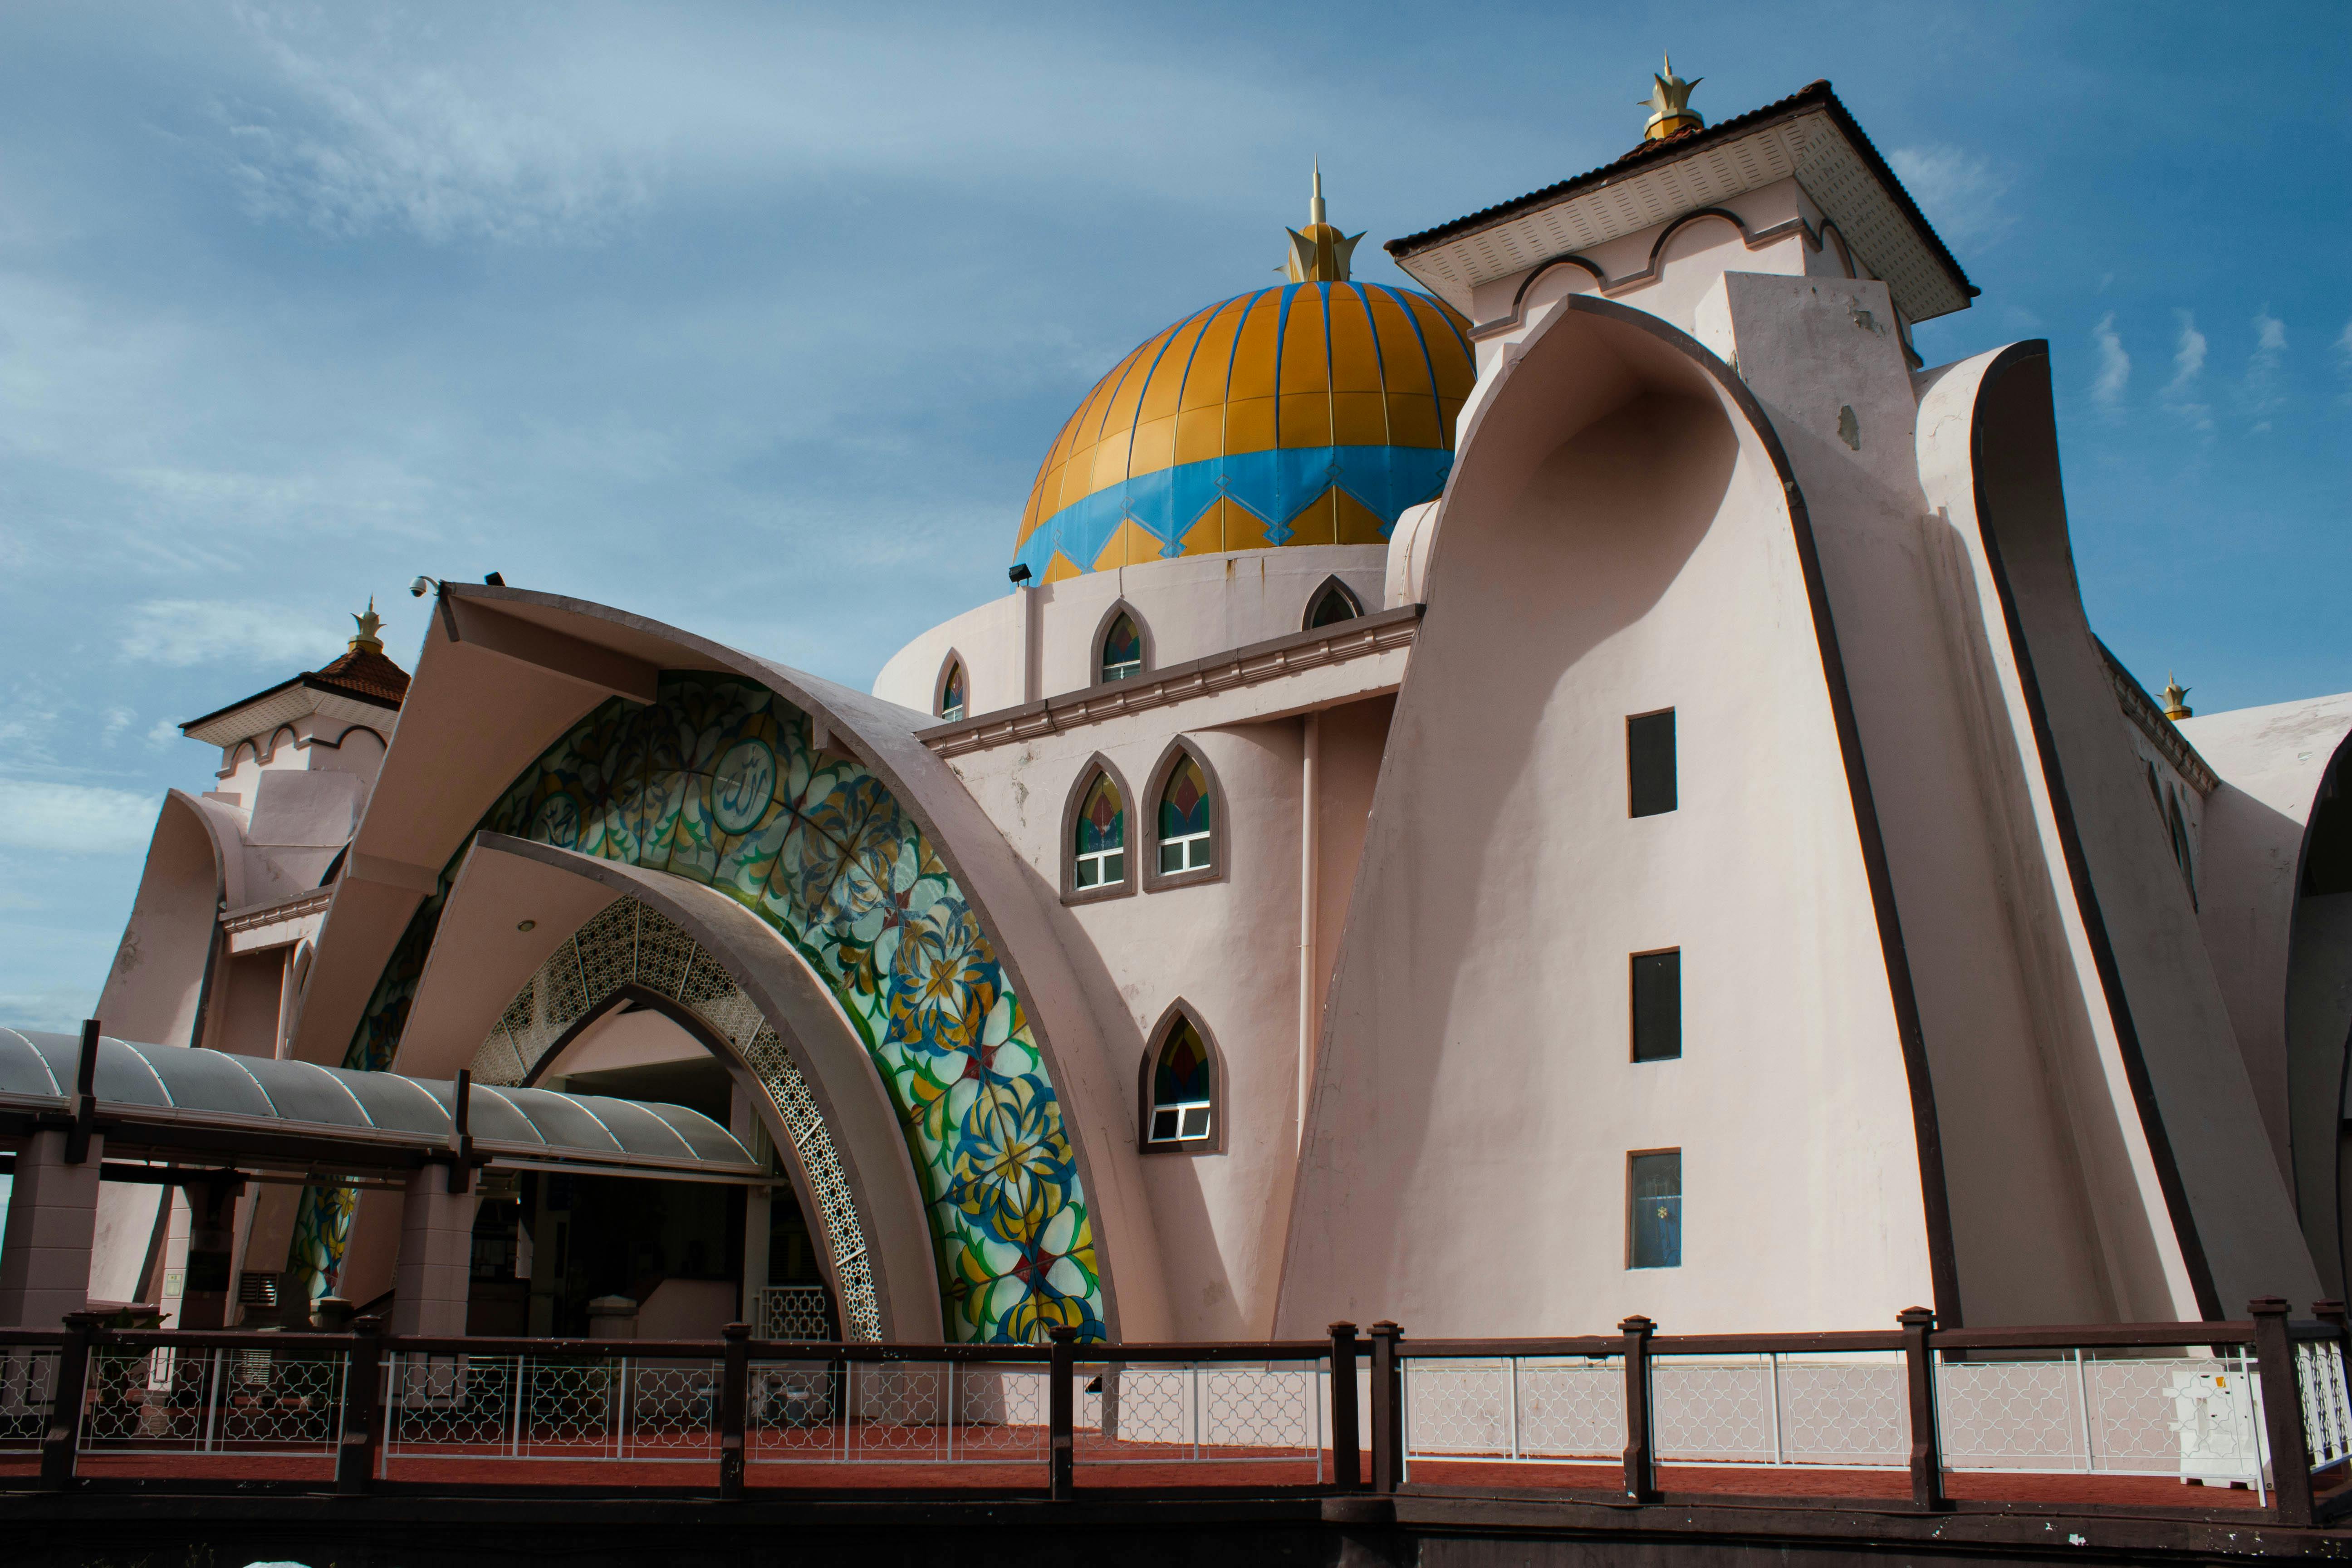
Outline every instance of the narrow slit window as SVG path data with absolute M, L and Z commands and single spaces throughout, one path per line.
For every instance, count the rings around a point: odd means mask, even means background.
M 1213 807 L 1206 779 L 1198 762 L 1188 754 L 1171 773 L 1159 805 L 1159 871 L 1163 876 L 1211 868 L 1213 862 Z
M 1627 719 L 1627 742 L 1630 816 L 1637 817 L 1671 813 L 1678 808 L 1678 795 L 1675 711 L 1671 710 Z
M 1122 611 L 1114 619 L 1105 634 L 1102 646 L 1100 675 L 1103 683 L 1122 680 L 1140 674 L 1143 667 L 1143 653 L 1139 629 L 1130 616 Z
M 1153 1144 L 1203 1142 L 1211 1137 L 1213 1097 L 1213 1067 L 1207 1047 L 1195 1025 L 1188 1018 L 1180 1020 L 1171 1031 L 1154 1064 L 1152 1099 L 1148 1142 Z
M 950 663 L 941 687 L 939 715 L 942 720 L 954 721 L 963 718 L 966 706 L 966 680 L 963 668 L 959 660 Z
M 1633 955 L 1631 961 L 1632 1036 L 1633 1060 L 1638 1063 L 1676 1059 L 1683 1055 L 1679 950 Z
M 1677 1268 L 1681 1265 L 1682 1179 L 1679 1150 L 1634 1153 L 1629 1157 L 1629 1267 L 1634 1268 Z
M 1118 788 L 1107 774 L 1097 774 L 1081 806 L 1075 832 L 1075 887 L 1080 890 L 1118 885 L 1125 880 L 1125 826 L 1124 804 Z

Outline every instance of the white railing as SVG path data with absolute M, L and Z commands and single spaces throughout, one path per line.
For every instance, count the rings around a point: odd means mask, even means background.
M 823 1285 L 761 1287 L 753 1292 L 753 1315 L 751 1321 L 754 1338 L 772 1341 L 831 1342 L 837 1338 L 830 1293 Z

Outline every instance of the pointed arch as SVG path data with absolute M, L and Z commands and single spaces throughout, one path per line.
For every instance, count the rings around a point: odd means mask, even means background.
M 1226 1151 L 1226 1066 L 1213 1033 L 1191 1002 L 1180 996 L 1169 1005 L 1149 1036 L 1138 1067 L 1138 1142 L 1142 1152 L 1156 1154 L 1221 1154 Z
M 1137 890 L 1139 852 L 1137 798 L 1121 773 L 1108 757 L 1097 752 L 1078 771 L 1066 801 L 1060 840 L 1062 898 L 1066 905 L 1127 896 Z M 1117 813 L 1115 822 L 1099 814 L 1089 819 L 1087 814 L 1097 804 L 1097 785 L 1107 786 Z M 1082 845 L 1082 825 L 1087 831 Z
M 1363 616 L 1365 612 L 1361 597 L 1335 574 L 1326 577 L 1307 596 L 1301 624 L 1301 630 L 1311 630 Z
M 1137 823 L 1142 887 L 1150 891 L 1223 879 L 1229 859 L 1228 814 L 1218 774 L 1203 751 L 1189 736 L 1180 735 L 1172 739 L 1150 773 Z M 1171 793 L 1188 782 L 1195 798 L 1171 802 Z M 1178 820 L 1170 820 L 1171 807 Z
M 931 712 L 943 721 L 957 721 L 971 713 L 969 663 L 951 647 L 940 666 L 936 680 Z
M 1122 596 L 1115 600 L 1099 620 L 1089 644 L 1090 686 L 1139 678 L 1157 664 L 1150 625 L 1131 603 Z M 1124 641 L 1116 650 L 1109 644 L 1115 631 L 1123 631 L 1118 623 L 1123 616 L 1133 630 L 1132 657 L 1116 661 L 1120 672 L 1114 675 L 1113 653 L 1128 654 L 1130 650 Z

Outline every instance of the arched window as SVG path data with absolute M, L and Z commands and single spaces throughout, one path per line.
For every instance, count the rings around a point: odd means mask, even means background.
M 1360 603 L 1350 590 L 1335 576 L 1327 580 L 1310 598 L 1305 626 L 1309 631 L 1360 616 L 1363 613 Z
M 961 720 L 964 715 L 967 699 L 965 671 L 960 659 L 950 658 L 941 681 L 938 707 L 939 717 L 946 721 Z
M 1143 668 L 1143 647 L 1140 631 L 1131 614 L 1121 611 L 1113 617 L 1102 637 L 1099 672 L 1102 682 L 1118 681 L 1139 675 Z
M 1150 1070 L 1149 1116 L 1145 1126 L 1148 1147 L 1210 1143 L 1213 1131 L 1214 1067 L 1211 1051 L 1192 1018 L 1180 1013 L 1155 1055 Z
M 1159 842 L 1158 871 L 1161 877 L 1210 868 L 1213 866 L 1213 806 L 1208 782 L 1198 761 L 1187 753 L 1170 774 L 1160 795 L 1158 815 Z
M 1073 887 L 1083 891 L 1122 885 L 1126 880 L 1126 815 L 1120 792 L 1108 773 L 1097 772 L 1081 804 L 1075 826 Z

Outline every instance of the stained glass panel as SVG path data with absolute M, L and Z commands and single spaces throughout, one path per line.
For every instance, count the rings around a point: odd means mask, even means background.
M 478 825 L 482 830 L 573 840 L 582 853 L 697 880 L 737 900 L 786 939 L 824 982 L 863 1042 L 897 1110 L 930 1220 L 950 1336 L 960 1341 L 1035 1342 L 1054 1324 L 1071 1324 L 1088 1341 L 1105 1336 L 1090 1217 L 1059 1103 L 1024 1007 L 966 892 L 884 781 L 843 752 L 815 748 L 809 717 L 770 690 L 730 675 L 666 671 L 651 706 L 616 698 L 585 717 L 517 778 Z M 462 857 L 461 847 L 394 950 L 353 1038 L 344 1065 L 375 1070 L 390 1066 Z M 291 1261 L 310 1276 L 314 1298 L 340 1270 L 354 1194 L 315 1187 L 306 1190 Z
M 1188 754 L 1171 773 L 1160 800 L 1159 811 L 1159 869 L 1163 875 L 1207 868 L 1212 863 L 1212 805 L 1205 777 L 1197 761 Z
M 1081 806 L 1076 829 L 1076 886 L 1082 889 L 1116 884 L 1125 879 L 1123 802 L 1116 785 L 1107 774 L 1097 774 Z
M 1153 1102 L 1149 1138 L 1151 1142 L 1192 1142 L 1205 1139 L 1210 1135 L 1213 1098 L 1212 1068 L 1209 1052 L 1195 1026 L 1188 1017 L 1176 1024 L 1161 1048 L 1153 1074 Z
M 1354 602 L 1336 584 L 1328 584 L 1318 595 L 1312 608 L 1307 624 L 1309 629 L 1319 628 L 1359 616 L 1360 612 Z
M 963 717 L 966 702 L 964 669 L 959 661 L 950 665 L 942 687 L 939 715 L 944 720 L 958 720 Z
M 1102 650 L 1101 679 L 1106 682 L 1119 680 L 1140 674 L 1142 668 L 1142 653 L 1139 631 L 1132 618 L 1123 611 L 1114 620 L 1105 635 Z

